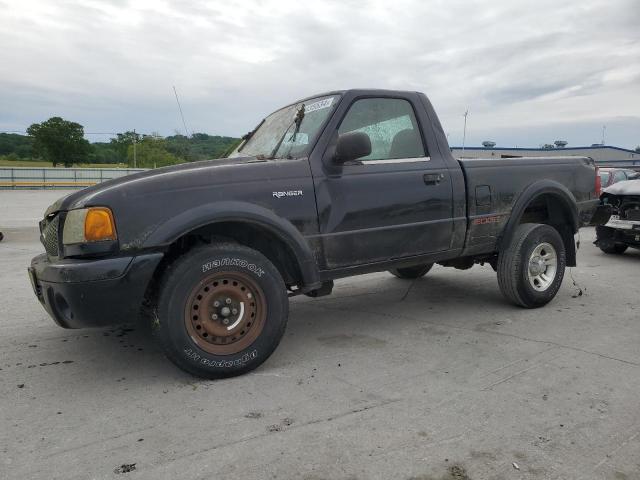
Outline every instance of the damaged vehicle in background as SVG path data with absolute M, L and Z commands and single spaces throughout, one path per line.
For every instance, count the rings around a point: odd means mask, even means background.
M 605 189 L 601 197 L 602 205 L 608 208 L 611 214 L 607 224 L 596 226 L 596 239 L 595 243 L 603 252 L 611 254 L 623 254 L 629 247 L 640 248 L 640 180 L 630 180 L 617 183 Z

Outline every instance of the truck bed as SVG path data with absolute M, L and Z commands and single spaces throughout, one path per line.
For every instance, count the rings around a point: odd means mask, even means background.
M 535 188 L 538 195 L 544 195 L 544 183 L 560 184 L 565 187 L 569 195 L 575 199 L 579 214 L 583 211 L 582 222 L 586 223 L 596 197 L 594 190 L 595 174 L 595 161 L 588 157 L 564 156 L 562 157 L 538 157 L 458 159 L 464 175 L 467 188 L 467 209 L 468 225 L 465 243 L 465 254 L 472 254 L 484 251 L 492 245 L 495 249 L 496 243 L 521 195 L 526 195 L 527 189 Z M 541 201 L 540 208 L 545 208 Z

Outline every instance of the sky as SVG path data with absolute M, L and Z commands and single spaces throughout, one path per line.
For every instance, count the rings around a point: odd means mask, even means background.
M 452 145 L 462 145 L 464 113 L 468 109 L 466 146 L 478 145 L 484 140 L 494 140 L 498 146 L 535 146 L 561 139 L 576 147 L 601 142 L 605 125 L 605 143 L 631 149 L 640 144 L 640 0 L 485 0 L 301 1 L 277 0 L 74 1 L 0 0 L 0 131 L 23 131 L 31 124 L 56 115 L 83 125 L 90 141 L 105 140 L 111 132 L 133 131 L 166 135 L 185 133 L 172 87 L 177 88 L 188 131 L 239 137 L 254 127 L 268 113 L 299 98 L 330 90 L 350 88 L 384 88 L 423 91 L 431 99 Z

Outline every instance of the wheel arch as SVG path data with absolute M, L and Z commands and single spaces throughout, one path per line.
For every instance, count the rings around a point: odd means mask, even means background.
M 189 239 L 200 239 L 211 241 L 218 239 L 231 240 L 258 250 L 274 263 L 287 282 L 296 284 L 304 291 L 309 291 L 321 286 L 317 265 L 311 248 L 294 225 L 266 208 L 243 202 L 217 202 L 199 206 L 184 212 L 159 226 L 144 242 L 144 248 L 164 247 L 169 249 L 169 258 L 172 251 L 188 248 L 192 243 Z
M 576 200 L 572 193 L 563 185 L 557 182 L 549 180 L 541 180 L 530 185 L 520 194 L 511 211 L 511 215 L 500 236 L 498 247 L 499 251 L 504 250 L 509 244 L 518 225 L 525 223 L 541 223 L 550 225 L 557 229 L 562 238 L 566 253 L 567 266 L 576 266 L 576 248 L 573 235 L 579 230 L 579 215 Z

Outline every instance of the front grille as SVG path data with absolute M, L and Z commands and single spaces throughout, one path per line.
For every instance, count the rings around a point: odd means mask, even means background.
M 50 256 L 57 257 L 59 253 L 58 247 L 59 243 L 59 237 L 58 233 L 59 225 L 59 215 L 56 215 L 52 220 L 45 219 L 43 223 L 41 240 L 45 248 L 46 253 Z

